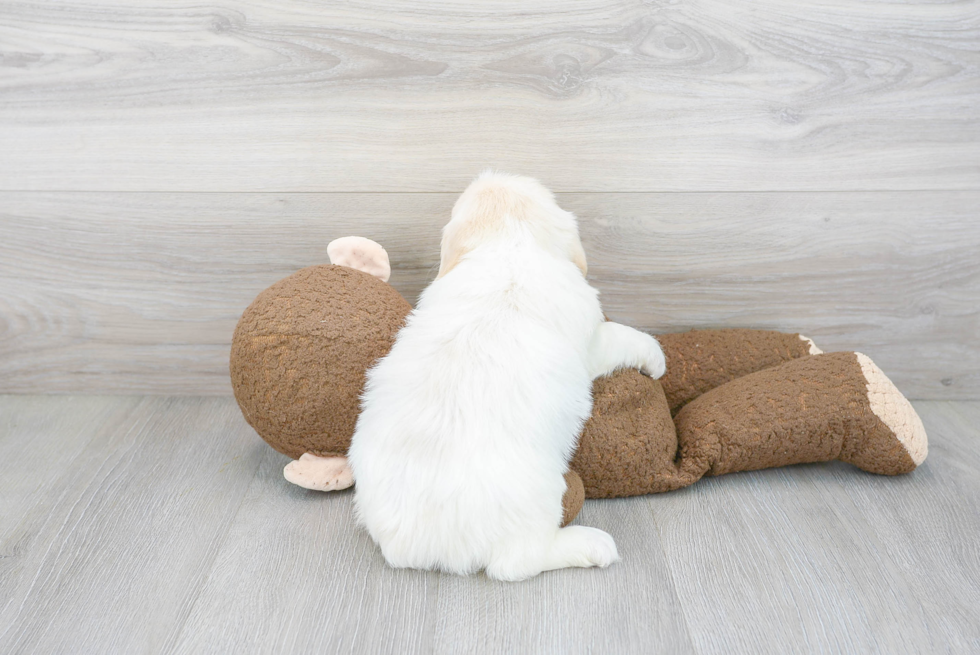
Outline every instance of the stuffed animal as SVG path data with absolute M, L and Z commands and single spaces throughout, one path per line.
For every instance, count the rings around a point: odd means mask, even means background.
M 693 484 L 702 476 L 837 459 L 876 474 L 894 475 L 912 471 L 927 457 L 927 440 L 923 425 L 910 403 L 867 356 L 851 352 L 821 353 L 809 339 L 796 334 L 741 329 L 696 331 L 658 336 L 667 360 L 667 373 L 656 381 L 634 370 L 622 370 L 593 382 L 594 405 L 566 477 L 564 523 L 573 520 L 585 498 L 607 498 L 669 491 Z M 390 271 L 387 254 L 377 243 L 356 236 L 333 241 L 327 249 L 332 264 L 305 268 L 264 290 L 243 313 L 233 338 L 229 370 L 235 395 L 246 420 L 270 446 L 294 459 L 283 471 L 288 481 L 310 489 L 329 490 L 347 488 L 354 483 L 345 455 L 355 426 L 366 370 L 389 350 L 411 307 L 387 282 Z

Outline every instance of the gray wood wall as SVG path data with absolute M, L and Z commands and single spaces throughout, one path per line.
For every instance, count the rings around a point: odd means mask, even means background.
M 980 8 L 977 2 L 754 1 L 433 3 L 372 0 L 353 4 L 293 0 L 156 4 L 122 0 L 81 0 L 71 3 L 0 2 L 0 392 L 228 394 L 228 345 L 237 317 L 259 290 L 301 267 L 326 261 L 325 246 L 334 237 L 357 233 L 376 239 L 392 253 L 394 285 L 411 300 L 435 273 L 439 231 L 458 192 L 487 165 L 539 177 L 580 217 L 593 280 L 611 317 L 658 333 L 698 327 L 741 326 L 803 331 L 826 349 L 860 349 L 872 357 L 914 398 L 980 398 Z

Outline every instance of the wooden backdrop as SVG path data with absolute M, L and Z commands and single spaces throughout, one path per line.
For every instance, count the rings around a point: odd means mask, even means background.
M 657 333 L 699 327 L 746 326 L 803 331 L 825 349 L 864 350 L 913 398 L 980 398 L 980 6 L 977 2 L 712 0 L 645 2 L 330 2 L 301 0 L 139 3 L 134 0 L 74 0 L 70 3 L 0 2 L 0 392 L 228 394 L 228 346 L 237 317 L 259 290 L 301 267 L 326 261 L 325 246 L 334 237 L 355 233 L 377 239 L 393 254 L 393 284 L 411 300 L 435 273 L 439 232 L 456 195 L 486 166 L 538 176 L 580 217 L 591 273 L 610 317 Z

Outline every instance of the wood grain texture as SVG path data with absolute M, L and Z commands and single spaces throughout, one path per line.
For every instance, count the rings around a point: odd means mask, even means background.
M 293 653 L 395 653 L 432 652 L 433 611 L 440 577 L 434 573 L 389 569 L 368 535 L 355 526 L 351 510 L 352 491 L 328 494 L 297 488 L 284 480 L 281 469 L 290 460 L 266 447 L 265 456 L 225 541 L 170 653 L 234 652 Z
M 879 556 L 891 562 L 905 580 L 911 597 L 917 598 L 926 621 L 928 652 L 980 653 L 980 566 L 980 539 L 960 539 L 963 534 L 980 535 L 980 429 L 980 403 L 927 402 L 915 405 L 929 431 L 930 449 L 928 464 L 919 473 L 929 493 L 903 479 L 897 493 L 875 476 L 858 476 L 856 481 L 841 467 L 834 481 L 826 480 L 825 485 L 847 495 L 863 514 L 880 547 Z M 967 631 L 949 630 L 950 626 L 971 626 Z M 891 501 L 885 504 L 879 502 L 887 493 Z M 932 597 L 937 589 L 943 592 L 937 597 Z
M 929 629 L 919 598 L 914 595 L 895 564 L 881 555 L 882 548 L 855 507 L 833 505 L 804 471 L 775 470 L 751 476 L 736 475 L 707 480 L 685 492 L 649 497 L 661 534 L 697 650 L 703 652 L 786 653 L 839 652 L 930 653 Z M 822 465 L 817 477 L 828 476 L 827 467 Z M 849 479 L 855 475 L 850 468 L 841 474 Z
M 977 189 L 980 182 L 980 77 L 976 44 L 980 39 L 980 13 L 975 2 L 794 2 L 701 0 L 681 3 L 602 0 L 586 3 L 514 2 L 482 4 L 376 0 L 353 3 L 274 1 L 146 4 L 123 0 L 88 0 L 69 4 L 5 1 L 0 6 L 0 188 L 13 190 L 250 191 L 456 191 L 488 164 L 533 175 L 560 191 L 673 191 Z
M 218 557 L 174 648 L 174 653 L 229 652 L 487 653 L 492 652 L 579 653 L 593 652 L 646 653 L 652 649 L 675 653 L 693 653 L 654 529 L 640 498 L 598 504 L 589 501 L 579 521 L 608 530 L 631 547 L 623 565 L 597 576 L 595 571 L 577 570 L 548 573 L 520 584 L 494 582 L 481 575 L 466 578 L 388 568 L 373 542 L 352 520 L 351 491 L 328 495 L 292 487 L 282 477 L 282 466 L 290 460 L 270 449 L 228 535 L 227 546 Z
M 603 571 L 576 569 L 549 572 L 519 584 L 504 584 L 479 576 L 465 578 L 445 576 L 440 581 L 434 651 L 447 654 L 496 652 L 529 653 L 695 653 L 652 515 L 646 510 L 645 497 L 598 501 L 588 500 L 574 523 L 600 528 L 615 538 L 622 561 Z
M 95 435 L 101 433 L 115 436 L 131 424 L 131 417 L 138 400 L 134 398 L 63 398 L 53 404 L 51 399 L 21 396 L 0 398 L 0 634 L 7 632 L 21 609 L 20 604 L 31 589 L 44 555 L 77 501 L 78 491 L 76 485 L 88 485 L 107 455 Z M 115 444 L 114 439 L 104 438 L 105 444 Z
M 2 398 L 0 404 L 5 424 L 0 440 L 5 451 L 18 453 L 3 463 L 3 491 L 7 494 L 10 476 L 26 478 L 28 472 L 39 472 L 35 494 L 17 494 L 11 516 L 26 528 L 4 534 L 3 585 L 11 590 L 0 616 L 0 648 L 7 652 L 161 652 L 188 612 L 262 455 L 267 447 L 257 441 L 230 399 L 114 399 L 110 400 L 36 399 Z M 100 405 L 107 421 L 74 423 L 77 414 L 82 420 L 92 404 Z M 56 466 L 50 474 L 44 468 L 50 456 L 55 465 L 63 458 L 60 449 L 78 452 L 68 467 Z M 53 417 L 38 418 L 39 408 Z M 29 541 L 20 535 L 35 532 Z M 88 432 L 78 439 L 79 427 Z M 20 463 L 24 471 L 11 470 Z
M 326 262 L 326 244 L 335 237 L 356 233 L 380 241 L 392 255 L 392 284 L 412 302 L 437 271 L 439 235 L 456 194 L 231 194 L 17 193 L 0 193 L 0 391 L 229 394 L 227 366 L 230 338 L 239 315 L 261 289 L 304 266 Z M 657 333 L 695 328 L 752 327 L 804 332 L 826 350 L 860 350 L 872 357 L 906 394 L 916 398 L 980 398 L 980 223 L 976 216 L 980 191 L 954 192 L 838 193 L 560 194 L 559 203 L 577 213 L 590 265 L 589 278 L 600 291 L 609 317 Z
M 980 404 L 916 402 L 930 437 L 930 456 L 914 474 L 894 478 L 870 475 L 844 464 L 806 465 L 705 479 L 681 492 L 647 497 L 655 516 L 668 561 L 697 652 L 790 653 L 837 652 L 885 653 L 974 652 L 980 645 L 980 588 L 976 538 L 965 536 L 978 534 L 980 492 L 978 451 Z
M 0 652 L 114 652 L 175 653 L 225 652 L 330 653 L 638 652 L 770 654 L 828 652 L 895 653 L 972 653 L 980 649 L 980 551 L 980 402 L 916 402 L 931 440 L 929 458 L 915 473 L 901 477 L 877 477 L 842 464 L 806 465 L 704 479 L 686 490 L 643 497 L 587 502 L 578 522 L 608 530 L 615 538 L 623 560 L 606 570 L 558 570 L 518 584 L 388 568 L 375 545 L 353 522 L 350 491 L 322 495 L 288 485 L 280 473 L 286 458 L 267 447 L 244 425 L 231 398 L 179 398 L 0 396 Z

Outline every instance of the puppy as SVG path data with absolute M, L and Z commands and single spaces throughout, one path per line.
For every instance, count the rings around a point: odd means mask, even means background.
M 630 328 L 604 321 L 597 293 L 585 280 L 587 266 L 574 215 L 559 208 L 550 192 L 534 179 L 487 172 L 478 177 L 459 198 L 443 231 L 440 268 L 437 278 L 423 293 L 388 355 L 369 371 L 360 414 L 348 455 L 355 481 L 355 512 L 391 566 L 441 570 L 464 575 L 483 569 L 490 578 L 515 581 L 563 567 L 607 566 L 619 558 L 613 538 L 598 529 L 579 526 L 560 528 L 565 473 L 584 422 L 592 412 L 591 380 L 621 367 L 635 367 L 656 378 L 665 372 L 664 356 L 656 339 Z

